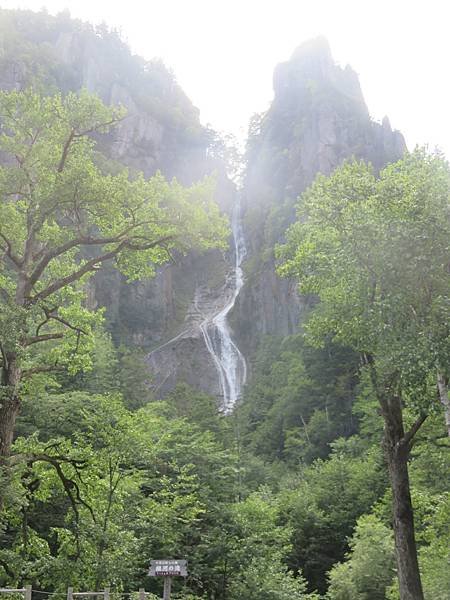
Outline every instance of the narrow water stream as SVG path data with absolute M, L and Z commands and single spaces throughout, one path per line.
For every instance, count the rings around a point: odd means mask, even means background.
M 217 371 L 223 396 L 223 412 L 228 413 L 232 410 L 241 393 L 247 374 L 247 368 L 245 359 L 232 337 L 232 333 L 228 323 L 228 315 L 233 308 L 244 282 L 241 265 L 246 253 L 246 249 L 241 220 L 241 209 L 239 196 L 233 208 L 231 222 L 234 247 L 234 264 L 227 280 L 227 287 L 231 292 L 230 299 L 222 309 L 214 316 L 204 320 L 200 326 L 206 346 L 212 358 Z

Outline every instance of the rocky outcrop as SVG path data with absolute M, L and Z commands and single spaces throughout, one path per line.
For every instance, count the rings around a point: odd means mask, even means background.
M 247 163 L 244 191 L 246 237 L 250 255 L 246 265 L 247 283 L 238 302 L 235 322 L 247 353 L 251 354 L 263 334 L 290 335 L 297 329 L 305 302 L 298 296 L 293 282 L 280 280 L 274 272 L 273 245 L 282 240 L 283 233 L 295 216 L 295 204 L 298 197 L 319 173 L 328 174 L 346 159 L 352 156 L 370 161 L 376 169 L 401 157 L 406 147 L 403 137 L 398 131 L 393 131 L 387 118 L 380 124 L 371 120 L 356 73 L 349 67 L 341 68 L 334 63 L 328 43 L 324 38 L 318 38 L 302 45 L 293 54 L 290 60 L 277 66 L 274 73 L 274 99 L 268 112 L 254 119 L 248 144 Z
M 153 376 L 152 387 L 156 396 L 163 396 L 175 386 L 177 382 L 183 381 L 210 394 L 216 396 L 220 405 L 222 391 L 216 368 L 210 353 L 207 349 L 202 331 L 202 324 L 209 321 L 226 306 L 232 292 L 229 288 L 225 276 L 225 282 L 212 288 L 198 277 L 195 286 L 194 297 L 187 310 L 181 327 L 181 331 L 168 340 L 159 345 L 148 354 L 147 361 Z
M 405 144 L 402 134 L 392 130 L 387 117 L 381 125 L 371 120 L 356 73 L 348 66 L 343 69 L 333 62 L 328 42 L 321 37 L 299 47 L 294 53 L 291 60 L 276 67 L 273 80 L 274 98 L 270 109 L 261 119 L 258 130 L 250 142 L 246 180 L 247 202 L 251 206 L 262 191 L 264 201 L 270 192 L 277 194 L 277 203 L 286 197 L 294 198 L 309 185 L 318 172 L 328 174 L 347 157 L 356 156 L 372 162 L 376 169 L 398 158 L 405 151 Z

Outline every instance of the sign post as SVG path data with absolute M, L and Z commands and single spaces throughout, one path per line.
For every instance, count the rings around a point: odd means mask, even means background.
M 164 593 L 163 600 L 170 600 L 172 577 L 177 576 L 187 577 L 187 561 L 179 559 L 163 559 L 159 560 L 152 560 L 150 566 L 148 573 L 149 576 L 164 576 Z
M 165 576 L 164 579 L 164 587 L 163 600 L 170 600 L 171 592 L 171 583 L 172 579 L 171 576 Z

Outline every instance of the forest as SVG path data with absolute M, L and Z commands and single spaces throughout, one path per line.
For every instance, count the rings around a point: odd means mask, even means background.
M 163 63 L 134 58 L 117 33 L 73 20 L 67 16 L 0 9 L 0 588 L 32 587 L 33 600 L 67 597 L 67 589 L 100 591 L 109 587 L 112 600 L 135 598 L 142 587 L 150 600 L 162 597 L 162 578 L 147 576 L 151 559 L 176 558 L 188 560 L 188 578 L 172 578 L 173 600 L 450 600 L 450 166 L 442 152 L 403 148 L 396 132 L 378 129 L 348 91 L 354 82 L 345 71 L 337 89 L 318 72 L 316 86 L 307 78 L 295 108 L 295 123 L 280 121 L 284 99 L 276 89 L 273 107 L 252 121 L 245 151 L 241 156 L 228 139 L 200 125 L 196 111 Z M 246 357 L 237 402 L 231 410 L 220 405 L 220 373 L 207 342 L 217 322 Z M 327 109 L 340 117 L 349 142 L 320 167 L 302 144 Z M 109 65 L 91 90 L 80 62 L 57 62 L 63 42 L 98 53 L 93 60 Z M 242 253 L 242 292 L 230 290 L 240 273 L 233 207 L 242 198 L 242 230 L 248 245 Z M 321 42 L 297 55 L 298 70 L 309 68 L 311 52 L 328 53 Z M 222 293 L 229 325 L 222 325 L 216 314 L 202 320 Z

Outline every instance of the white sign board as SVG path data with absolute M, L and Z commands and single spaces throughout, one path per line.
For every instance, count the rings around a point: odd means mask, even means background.
M 148 574 L 150 576 L 180 576 L 187 577 L 187 561 L 180 559 L 162 559 L 158 560 L 152 560 Z

